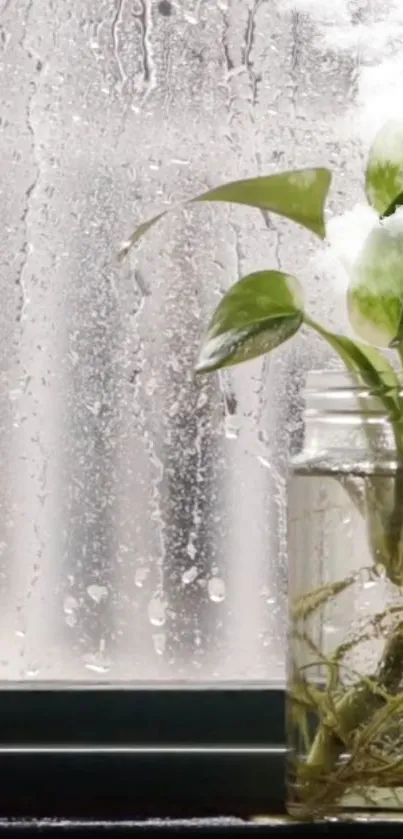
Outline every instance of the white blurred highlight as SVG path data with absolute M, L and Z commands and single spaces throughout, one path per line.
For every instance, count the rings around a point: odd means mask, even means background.
M 284 11 L 300 13 L 309 17 L 315 23 L 316 37 L 324 50 L 350 53 L 355 60 L 359 71 L 357 80 L 358 88 L 355 106 L 340 125 L 340 134 L 351 138 L 352 133 L 365 143 L 369 145 L 383 124 L 392 118 L 402 118 L 401 92 L 403 79 L 403 58 L 401 48 L 403 41 L 403 0 L 376 0 L 370 12 L 360 1 L 335 0 L 331 4 L 321 0 L 282 0 L 281 7 Z

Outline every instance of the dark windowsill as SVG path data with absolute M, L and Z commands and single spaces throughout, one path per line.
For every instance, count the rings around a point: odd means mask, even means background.
M 236 750 L 198 750 L 168 749 L 164 751 L 111 750 L 65 751 L 56 748 L 46 752 L 42 750 L 4 751 L 0 754 L 0 811 L 3 816 L 23 818 L 50 818 L 142 820 L 153 818 L 179 818 L 233 816 L 246 819 L 255 814 L 272 812 L 277 813 L 283 810 L 282 752 Z
M 55 821 L 26 821 L 0 822 L 0 834 L 5 831 L 22 836 L 30 833 L 47 835 L 101 836 L 113 836 L 125 838 L 136 835 L 175 837 L 217 837 L 217 839 L 246 838 L 262 839 L 275 833 L 279 837 L 327 837 L 341 837 L 352 830 L 356 837 L 372 839 L 401 836 L 402 822 L 398 820 L 375 820 L 358 823 L 296 823 L 286 819 L 273 818 L 264 824 L 255 824 L 234 819 L 208 820 L 173 820 L 127 821 L 113 820 L 105 822 L 96 820 L 90 821 L 71 820 Z
M 356 836 L 385 837 L 401 834 L 400 821 L 363 820 L 361 824 L 298 824 L 287 819 L 284 810 L 285 743 L 283 690 L 258 687 L 245 690 L 239 687 L 191 688 L 179 686 L 167 688 L 104 688 L 94 689 L 8 688 L 0 691 L 0 832 L 11 829 L 15 834 L 68 832 L 87 835 L 146 833 L 181 836 L 265 836 L 274 831 L 285 836 L 342 835 L 342 831 L 353 829 Z M 266 815 L 265 822 L 255 819 Z
M 45 685 L 24 687 L 8 686 L 0 689 L 0 745 L 63 745 L 190 746 L 229 746 L 234 745 L 252 746 L 283 745 L 285 741 L 284 708 L 284 689 L 267 687 L 259 685 L 243 687 L 226 683 L 217 687 L 178 685 L 151 685 L 131 688 L 127 686 L 61 687 Z
M 0 816 L 17 818 L 56 818 L 114 820 L 134 820 L 154 818 L 235 817 L 247 819 L 258 813 L 282 813 L 284 798 L 284 728 L 283 691 L 260 688 L 243 689 L 238 687 L 198 688 L 179 687 L 174 688 L 94 689 L 7 688 L 0 692 Z

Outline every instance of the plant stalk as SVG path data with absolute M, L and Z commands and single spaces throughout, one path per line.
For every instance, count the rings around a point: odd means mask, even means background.
M 328 717 L 322 720 L 306 760 L 307 766 L 316 767 L 325 773 L 332 769 L 343 751 L 352 747 L 352 737 L 358 728 L 367 723 L 371 717 L 386 701 L 386 695 L 392 696 L 397 693 L 403 676 L 403 621 L 395 629 L 385 648 L 384 652 L 374 677 L 363 680 L 357 685 L 353 687 L 336 703 L 333 711 L 329 712 Z

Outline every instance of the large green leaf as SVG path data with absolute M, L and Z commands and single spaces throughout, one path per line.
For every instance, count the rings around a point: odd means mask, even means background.
M 402 340 L 403 284 L 403 228 L 399 229 L 400 225 L 394 216 L 384 221 L 370 233 L 352 269 L 347 299 L 350 322 L 357 335 L 369 343 L 379 347 L 398 346 Z
M 402 412 L 402 406 L 400 396 L 400 390 L 401 386 L 393 368 L 387 359 L 376 348 L 354 341 L 348 337 L 334 333 L 326 329 L 307 315 L 304 318 L 305 323 L 315 330 L 338 354 L 347 368 L 355 377 L 359 381 L 368 386 L 369 390 L 382 401 L 388 414 L 393 418 L 399 419 Z
M 326 169 L 318 168 L 291 171 L 269 176 L 235 182 L 227 184 L 212 190 L 193 200 L 216 201 L 241 204 L 273 212 L 286 217 L 309 229 L 321 238 L 325 238 L 324 207 L 331 181 L 331 173 Z
M 331 173 L 325 168 L 309 168 L 301 170 L 295 170 L 277 174 L 228 183 L 197 196 L 186 203 L 204 202 L 224 202 L 244 205 L 275 213 L 293 220 L 313 232 L 321 238 L 325 238 L 324 208 L 331 181 Z M 139 226 L 121 249 L 119 257 L 123 258 L 138 241 L 165 213 L 160 213 Z
M 222 367 L 235 365 L 267 353 L 291 337 L 299 328 L 303 319 L 303 300 L 301 287 L 297 279 L 289 275 L 276 271 L 259 271 L 246 276 L 233 285 L 223 297 L 215 311 L 211 321 L 197 361 L 196 372 L 208 372 Z
M 387 123 L 377 135 L 369 153 L 366 171 L 366 192 L 369 203 L 382 215 L 388 212 L 403 191 L 403 121 L 394 120 Z

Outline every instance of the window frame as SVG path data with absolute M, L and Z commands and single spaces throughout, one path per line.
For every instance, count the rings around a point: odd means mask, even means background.
M 27 819 L 60 818 L 110 820 L 122 819 L 239 817 L 245 819 L 261 814 L 280 814 L 284 812 L 284 771 L 285 767 L 284 720 L 284 691 L 280 688 L 248 685 L 192 686 L 155 686 L 30 687 L 7 687 L 0 690 L 0 776 L 2 780 L 2 818 Z

